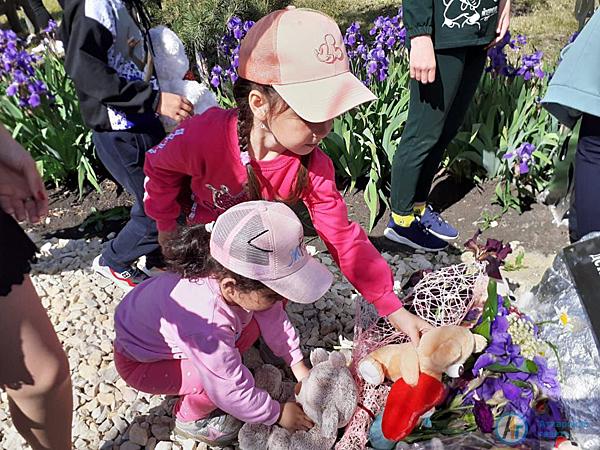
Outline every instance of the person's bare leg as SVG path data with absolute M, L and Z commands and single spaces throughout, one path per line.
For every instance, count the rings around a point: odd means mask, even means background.
M 0 387 L 6 389 L 9 398 L 12 420 L 16 428 L 34 450 L 71 450 L 72 402 L 72 391 L 68 360 L 30 278 L 26 276 L 22 285 L 15 285 L 7 297 L 0 297 Z

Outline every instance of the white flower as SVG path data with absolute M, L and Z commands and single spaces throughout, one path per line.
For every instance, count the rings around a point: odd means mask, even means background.
M 557 316 L 558 323 L 564 328 L 572 332 L 574 329 L 574 323 L 572 319 L 569 315 L 566 307 L 559 308 L 554 306 Z

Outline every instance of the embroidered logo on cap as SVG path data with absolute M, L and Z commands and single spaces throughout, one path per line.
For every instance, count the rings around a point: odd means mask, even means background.
M 344 54 L 343 49 L 336 45 L 335 37 L 330 34 L 324 35 L 324 42 L 320 45 L 318 49 L 315 49 L 315 53 L 319 61 L 330 64 L 334 63 L 337 60 L 341 60 L 344 58 Z

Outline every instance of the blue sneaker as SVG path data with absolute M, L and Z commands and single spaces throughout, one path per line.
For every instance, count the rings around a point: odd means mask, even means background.
M 421 223 L 430 233 L 439 238 L 446 241 L 455 240 L 459 235 L 458 231 L 445 220 L 441 216 L 438 212 L 436 212 L 429 206 L 427 206 L 423 214 L 420 218 Z
M 384 232 L 385 237 L 395 242 L 417 249 L 433 252 L 441 251 L 448 246 L 447 242 L 433 235 L 423 226 L 418 218 L 408 227 L 402 227 L 398 225 L 391 218 Z

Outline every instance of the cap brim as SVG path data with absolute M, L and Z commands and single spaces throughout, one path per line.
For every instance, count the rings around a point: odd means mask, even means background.
M 345 72 L 335 76 L 313 81 L 281 85 L 273 85 L 273 87 L 284 100 L 302 119 L 315 123 L 326 122 L 363 103 L 374 100 L 377 98 L 363 83 L 350 72 Z
M 276 280 L 261 280 L 262 283 L 285 298 L 295 303 L 308 304 L 313 303 L 322 297 L 330 289 L 333 279 L 333 275 L 325 266 L 314 258 L 310 257 L 304 266 L 290 275 Z

